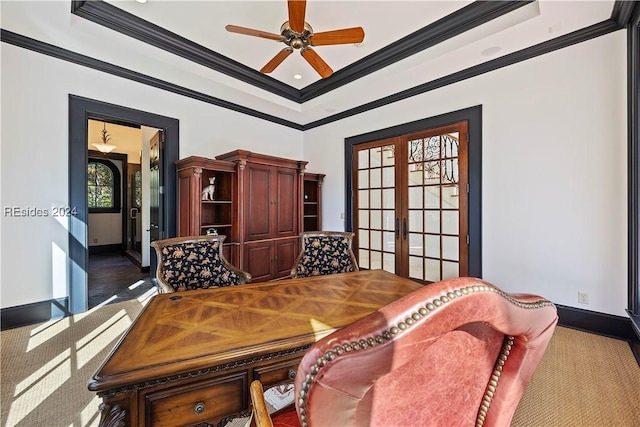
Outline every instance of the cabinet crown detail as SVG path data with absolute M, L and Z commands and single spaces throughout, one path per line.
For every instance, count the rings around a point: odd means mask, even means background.
M 262 154 L 252 152 L 245 150 L 236 150 L 216 156 L 216 160 L 231 161 L 241 161 L 250 162 L 255 164 L 259 164 L 284 167 L 296 169 L 303 171 L 308 163 L 307 161 L 287 159 L 285 158 Z

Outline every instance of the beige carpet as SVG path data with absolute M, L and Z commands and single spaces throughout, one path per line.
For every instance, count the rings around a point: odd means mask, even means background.
M 96 395 L 87 389 L 87 382 L 151 296 L 147 294 L 134 300 L 97 307 L 85 313 L 36 325 L 2 331 L 0 335 L 0 377 L 1 389 L 0 400 L 1 422 L 3 427 L 74 427 L 97 426 L 99 421 L 98 406 L 100 402 Z
M 97 426 L 99 399 L 85 387 L 87 381 L 146 302 L 143 298 L 105 306 L 86 313 L 33 326 L 0 332 L 1 372 L 1 421 L 3 427 L 74 427 Z M 627 342 L 558 327 L 544 358 L 527 390 L 515 415 L 513 426 L 557 427 L 640 427 L 640 370 Z
M 527 388 L 514 417 L 512 426 L 523 427 L 554 426 L 601 427 L 640 427 L 640 369 L 627 342 L 565 328 L 558 327 L 540 364 Z

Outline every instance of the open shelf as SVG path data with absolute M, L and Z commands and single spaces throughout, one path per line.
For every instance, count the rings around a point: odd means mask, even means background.
M 322 183 L 325 175 L 322 174 L 304 173 L 303 208 L 303 231 L 320 231 L 322 226 L 321 223 L 321 195 Z

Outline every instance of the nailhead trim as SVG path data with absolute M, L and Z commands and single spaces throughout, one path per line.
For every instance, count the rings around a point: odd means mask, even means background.
M 503 291 L 493 286 L 486 284 L 458 288 L 428 302 L 407 318 L 378 335 L 336 346 L 317 359 L 316 363 L 311 366 L 301 385 L 301 390 L 298 401 L 299 413 L 302 427 L 308 427 L 306 406 L 309 390 L 315 381 L 316 376 L 320 370 L 328 361 L 332 361 L 348 352 L 363 350 L 383 343 L 391 339 L 395 335 L 415 325 L 429 313 L 457 298 L 477 292 L 495 292 L 519 307 L 527 309 L 541 308 L 547 306 L 553 306 L 553 303 L 547 300 L 541 300 L 533 302 L 523 302 L 515 299 Z M 503 367 L 514 341 L 514 337 L 507 336 L 488 385 L 477 417 L 476 426 L 481 427 L 485 419 Z
M 504 365 L 507 359 L 514 342 L 514 336 L 506 336 L 499 356 L 494 367 L 491 377 L 491 380 L 487 386 L 476 420 L 476 427 L 482 427 L 486 418 L 494 394 Z

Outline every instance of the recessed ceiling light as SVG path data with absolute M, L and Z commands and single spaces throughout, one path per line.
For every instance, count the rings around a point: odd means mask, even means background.
M 303 76 L 300 74 L 294 74 L 293 77 L 294 79 L 298 80 L 302 79 Z
M 550 34 L 558 32 L 561 28 L 561 24 L 560 23 L 556 23 L 548 27 L 548 33 Z
M 146 0 L 136 0 L 136 2 L 141 3 L 145 3 L 148 1 Z
M 500 50 L 501 48 L 498 46 L 493 46 L 483 50 L 481 53 L 481 55 L 486 56 L 491 56 L 497 54 Z

